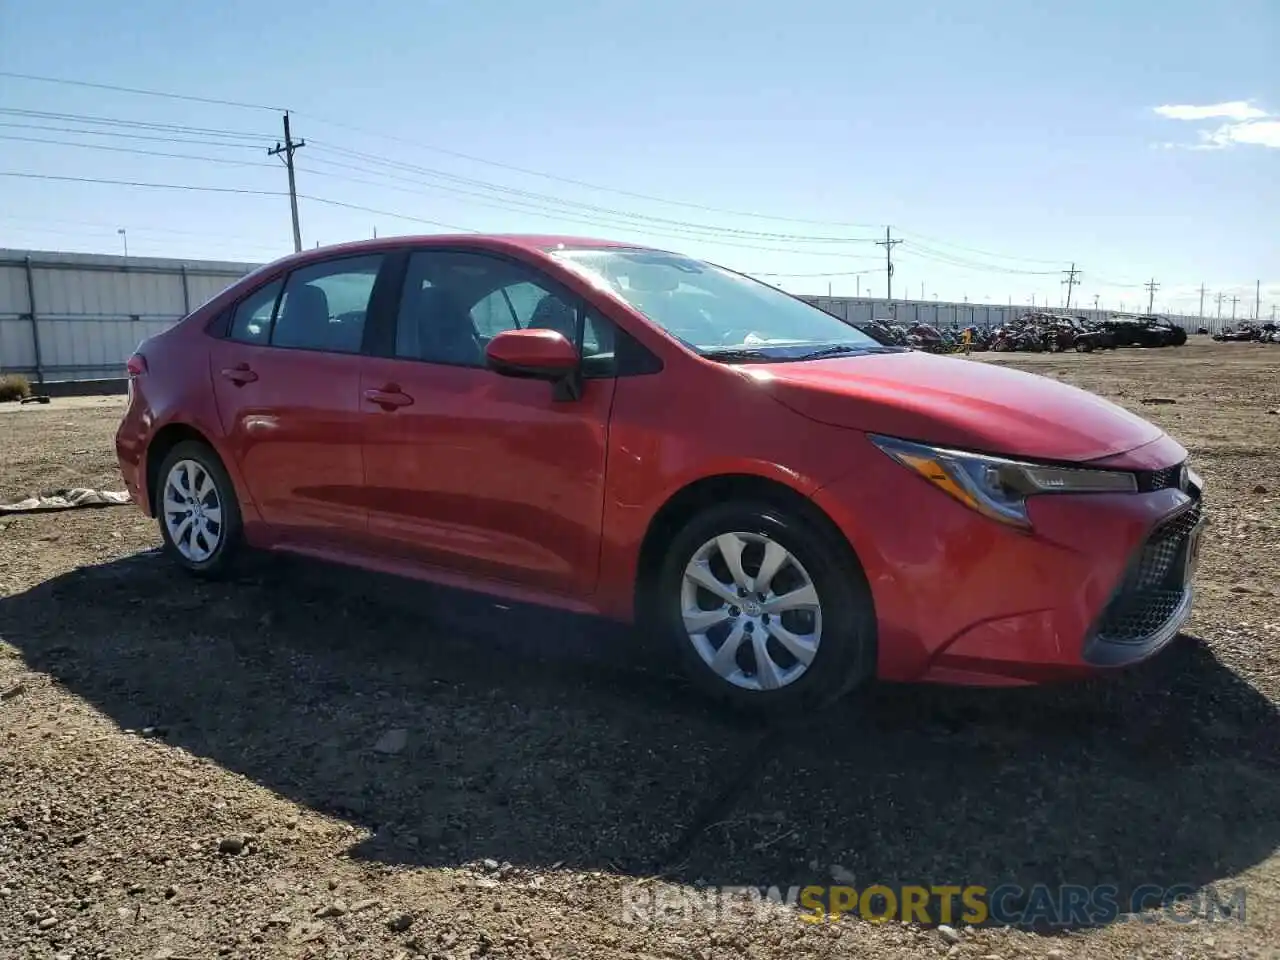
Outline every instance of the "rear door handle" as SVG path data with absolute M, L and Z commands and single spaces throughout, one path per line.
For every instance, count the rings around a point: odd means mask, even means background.
M 258 380 L 258 375 L 250 369 L 247 363 L 241 363 L 234 367 L 221 369 L 221 376 L 239 386 Z
M 395 384 L 388 384 L 379 389 L 371 389 L 364 391 L 364 398 L 369 402 L 376 404 L 389 411 L 410 405 L 414 402 L 412 397 L 405 393 Z

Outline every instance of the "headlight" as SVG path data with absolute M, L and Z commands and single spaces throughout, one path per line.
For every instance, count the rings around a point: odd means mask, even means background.
M 1031 526 L 1026 510 L 1026 498 L 1037 494 L 1070 493 L 1134 492 L 1138 489 L 1136 477 L 1133 473 L 1035 464 L 938 447 L 877 435 L 869 435 L 872 442 L 887 454 L 966 506 L 995 520 L 1019 527 Z

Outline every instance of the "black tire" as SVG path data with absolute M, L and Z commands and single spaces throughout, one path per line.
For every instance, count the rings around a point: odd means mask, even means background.
M 711 507 L 696 515 L 672 540 L 650 594 L 653 623 L 675 646 L 685 671 L 699 690 L 723 706 L 754 716 L 780 717 L 820 709 L 874 678 L 876 663 L 876 625 L 872 598 L 864 573 L 843 538 L 797 512 L 761 502 L 733 502 Z M 744 689 L 719 676 L 699 654 L 685 629 L 681 611 L 681 591 L 686 566 L 702 546 L 720 534 L 731 532 L 764 535 L 786 549 L 807 571 L 821 602 L 822 626 L 817 651 L 811 664 L 799 677 L 781 688 L 765 691 Z
M 177 443 L 165 457 L 156 475 L 157 488 L 153 493 L 154 510 L 164 545 L 164 552 L 181 567 L 194 575 L 209 578 L 217 578 L 229 572 L 242 547 L 243 531 L 242 519 L 234 486 L 218 455 L 206 444 L 192 440 Z M 175 544 L 165 519 L 163 503 L 165 485 L 174 465 L 184 460 L 193 461 L 203 468 L 213 482 L 221 508 L 221 522 L 217 544 L 208 558 L 197 560 L 187 557 Z
M 1078 340 L 1075 344 L 1076 351 L 1085 353 L 1092 352 L 1095 346 L 1090 341 L 1084 340 Z

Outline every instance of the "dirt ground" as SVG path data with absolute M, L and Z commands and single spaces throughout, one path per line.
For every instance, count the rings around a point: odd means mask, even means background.
M 155 527 L 129 507 L 0 518 L 0 958 L 668 957 L 674 960 L 795 957 L 1280 957 L 1280 426 L 1280 347 L 1200 344 L 1169 350 L 974 359 L 1020 366 L 1106 394 L 1166 427 L 1191 450 L 1211 512 L 1195 613 L 1183 638 L 1150 664 L 1116 677 L 1075 685 L 1001 692 L 887 686 L 793 727 L 755 728 L 706 710 L 639 638 L 589 622 L 297 561 L 260 560 L 235 582 L 199 584 L 158 559 Z M 803 922 L 790 910 L 765 922 L 694 911 L 650 923 L 643 905 L 706 885 L 832 884 L 1116 885 L 1122 898 L 1144 885 L 1247 893 L 1244 919 L 1173 921 L 1165 912 L 1053 929 Z M 111 442 L 123 401 L 99 398 L 0 409 L 0 502 L 68 485 L 121 489 Z

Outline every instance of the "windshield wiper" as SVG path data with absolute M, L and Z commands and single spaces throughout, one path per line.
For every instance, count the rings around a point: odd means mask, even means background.
M 783 359 L 759 349 L 743 348 L 704 349 L 703 354 L 706 358 L 721 362 L 732 363 L 741 362 L 777 362 Z
M 839 356 L 856 354 L 860 355 L 894 353 L 905 352 L 905 348 L 896 345 L 872 344 L 858 346 L 842 344 L 823 348 L 794 358 L 793 359 L 803 361 Z

